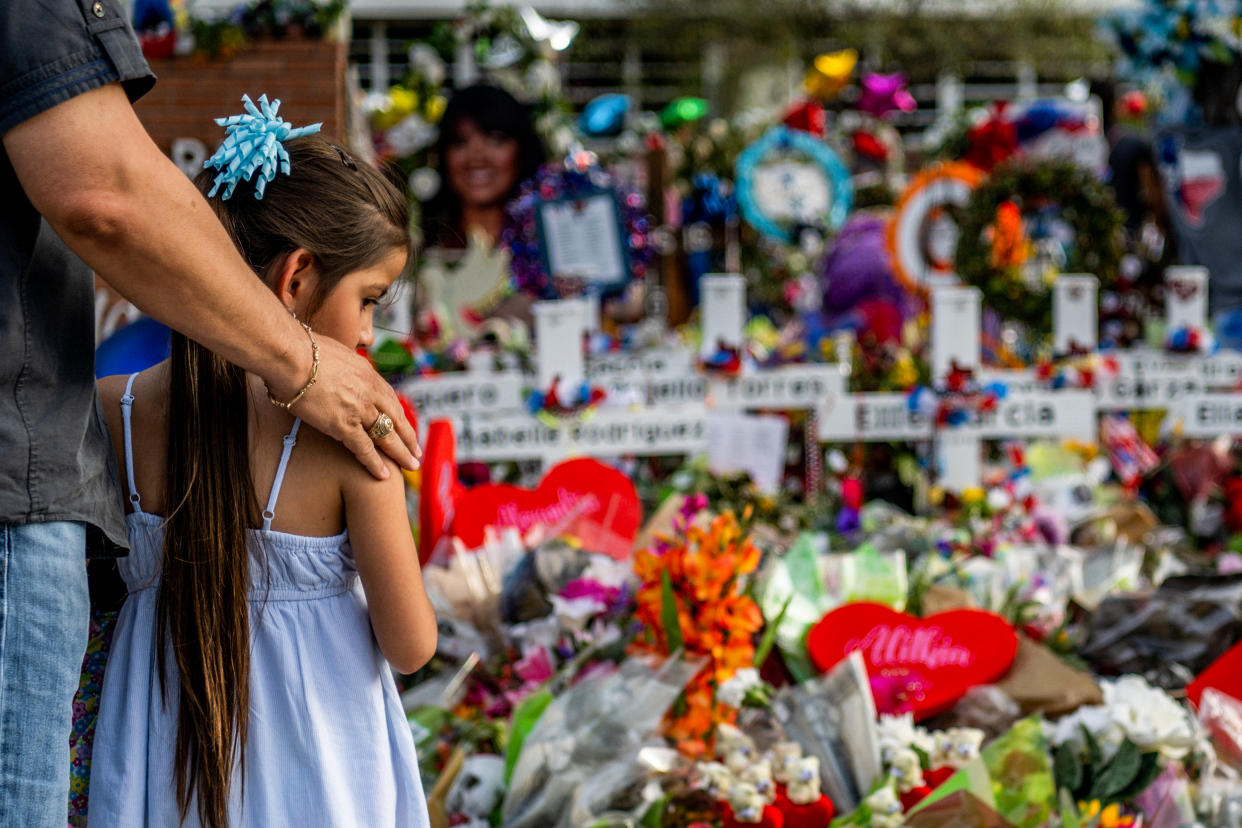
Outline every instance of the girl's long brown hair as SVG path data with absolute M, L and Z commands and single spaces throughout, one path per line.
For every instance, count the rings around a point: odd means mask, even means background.
M 243 370 L 175 332 L 172 337 L 170 402 L 165 487 L 166 519 L 162 577 L 157 600 L 157 640 L 169 643 L 157 648 L 157 667 L 165 700 L 169 694 L 167 660 L 171 655 L 179 676 L 174 776 L 180 816 L 184 822 L 196 800 L 199 821 L 211 828 L 227 827 L 231 780 L 235 766 L 244 771 L 249 715 L 250 621 L 250 556 L 263 554 L 246 531 L 259 524 L 260 508 L 249 464 L 247 381 Z M 317 136 L 286 141 L 292 171 L 270 182 L 261 201 L 243 183 L 228 201 L 208 200 L 247 262 L 262 279 L 298 247 L 311 251 L 319 280 L 309 317 L 344 275 L 376 265 L 395 248 L 409 250 L 408 205 L 396 188 L 378 171 Z M 204 196 L 210 188 L 213 172 L 206 171 L 195 180 Z

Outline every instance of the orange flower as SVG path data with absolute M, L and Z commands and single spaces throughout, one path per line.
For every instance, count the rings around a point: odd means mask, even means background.
M 744 535 L 735 515 L 726 511 L 705 525 L 679 526 L 680 538 L 661 538 L 658 550 L 643 550 L 636 554 L 633 568 L 641 583 L 637 596 L 637 617 L 647 628 L 635 648 L 668 652 L 669 644 L 664 626 L 663 574 L 667 572 L 673 587 L 677 620 L 686 654 L 708 656 L 708 662 L 689 684 L 674 711 L 667 717 L 665 733 L 688 755 L 698 756 L 705 748 L 717 723 L 735 721 L 737 711 L 715 701 L 715 688 L 743 668 L 751 666 L 754 659 L 754 636 L 764 623 L 756 602 L 741 592 L 740 578 L 757 570 L 762 553 Z
M 1027 238 L 1020 208 L 1013 201 L 1004 201 L 997 207 L 993 223 L 988 229 L 991 246 L 991 263 L 993 267 L 1002 268 L 1019 267 L 1030 257 L 1031 245 Z

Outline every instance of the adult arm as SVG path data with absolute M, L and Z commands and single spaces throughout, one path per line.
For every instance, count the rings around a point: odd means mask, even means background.
M 279 399 L 290 399 L 311 375 L 311 350 L 306 334 L 244 262 L 206 202 L 191 183 L 154 144 L 139 121 L 120 85 L 113 83 L 79 94 L 10 129 L 2 141 L 26 195 L 71 249 L 111 285 L 143 311 L 265 380 Z M 416 468 L 417 440 L 392 390 L 359 355 L 326 337 L 318 337 L 320 356 L 317 382 L 294 408 L 294 412 L 320 431 L 341 441 L 374 476 L 382 478 L 390 473 L 366 432 L 381 411 L 391 414 L 397 429 L 377 445 L 403 467 Z

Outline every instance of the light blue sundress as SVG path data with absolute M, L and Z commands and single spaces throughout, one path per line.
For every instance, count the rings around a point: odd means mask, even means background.
M 262 544 L 264 555 L 251 557 L 251 615 L 250 718 L 243 791 L 241 773 L 235 770 L 230 797 L 230 825 L 368 828 L 429 825 L 413 739 L 390 670 L 375 641 L 346 532 L 332 537 L 299 536 L 270 529 L 279 492 L 301 421 L 288 433 L 260 530 L 251 530 L 251 543 Z M 163 518 L 143 511 L 134 480 L 130 422 L 133 376 L 122 399 L 126 470 L 133 513 L 126 515 L 131 553 L 118 563 L 129 592 L 119 617 L 102 689 L 90 780 L 89 824 L 94 828 L 180 825 L 172 774 L 176 730 L 177 674 L 171 652 L 166 660 L 170 674 L 168 701 L 164 701 L 156 672 L 155 609 L 163 541 Z M 193 805 L 185 825 L 200 825 Z

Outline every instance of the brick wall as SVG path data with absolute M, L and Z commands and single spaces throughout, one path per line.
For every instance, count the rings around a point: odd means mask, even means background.
M 135 105 L 136 112 L 160 148 L 168 154 L 175 138 L 198 138 L 211 153 L 224 137 L 224 129 L 214 124 L 214 118 L 240 113 L 243 92 L 256 99 L 262 94 L 281 99 L 280 115 L 297 126 L 323 121 L 325 134 L 342 137 L 346 127 L 345 77 L 347 44 L 313 40 L 286 40 L 251 42 L 232 58 L 210 60 L 200 57 L 184 57 L 150 63 L 159 80 L 155 87 Z

